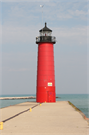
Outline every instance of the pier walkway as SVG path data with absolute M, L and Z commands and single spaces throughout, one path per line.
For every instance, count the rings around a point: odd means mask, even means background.
M 33 102 L 27 102 L 15 105 L 0 109 L 0 115 L 2 111 L 2 117 L 0 117 L 0 121 L 6 121 L 4 122 L 3 123 L 3 130 L 0 130 L 0 135 L 89 135 L 89 126 L 87 121 L 83 118 L 81 114 L 77 111 L 66 101 L 58 101 L 55 103 L 43 103 L 40 105 L 39 103 Z M 19 112 L 23 112 L 19 115 L 10 119 L 7 118 L 9 118 L 16 115 L 17 114 L 21 113 Z M 32 108 L 32 110 L 30 113 L 29 108 Z M 7 121 L 4 120 L 8 119 L 7 120 Z M 26 111 L 24 112 L 22 111 Z

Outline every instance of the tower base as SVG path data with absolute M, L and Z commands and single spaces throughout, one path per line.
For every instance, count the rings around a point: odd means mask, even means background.
M 55 87 L 49 86 L 51 87 L 47 86 L 49 87 L 37 87 L 36 101 L 37 102 L 41 102 L 39 103 L 46 102 L 55 102 Z

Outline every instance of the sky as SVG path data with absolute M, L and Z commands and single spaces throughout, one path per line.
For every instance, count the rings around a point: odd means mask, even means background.
M 89 71 L 88 69 L 89 65 L 88 61 L 89 51 L 89 46 L 88 48 L 89 40 L 88 41 L 89 33 L 89 0 L 0 0 L 0 38 L 1 36 L 0 45 L 0 81 L 1 85 L 0 89 L 0 94 L 8 95 L 17 94 L 36 94 L 36 86 L 37 64 L 37 57 L 38 45 L 34 42 L 36 42 L 36 37 L 39 36 L 39 30 L 44 27 L 45 22 L 47 22 L 47 26 L 53 31 L 51 35 L 55 36 L 57 41 L 54 46 L 55 72 L 56 94 L 85 94 L 89 93 L 89 84 L 88 86 L 89 78 Z M 42 21 L 42 9 L 39 5 L 44 5 L 43 10 L 43 24 Z

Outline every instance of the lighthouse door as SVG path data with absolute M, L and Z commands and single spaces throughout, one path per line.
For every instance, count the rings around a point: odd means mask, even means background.
M 47 95 L 47 102 L 53 102 L 53 92 L 49 92 L 48 90 Z

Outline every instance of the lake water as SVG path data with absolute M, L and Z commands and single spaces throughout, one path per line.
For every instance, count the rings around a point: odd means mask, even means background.
M 89 95 L 87 94 L 56 94 L 57 97 L 60 97 L 55 99 L 57 100 L 55 101 L 70 101 L 72 103 L 78 108 L 89 118 Z M 30 101 L 36 101 L 36 99 L 16 99 L 14 100 L 0 100 L 0 108 L 6 107 L 12 105 L 25 102 Z M 30 94 L 32 95 L 6 95 L 2 96 L 4 95 L 0 96 L 1 97 L 18 97 L 33 96 L 37 96 L 34 94 Z

